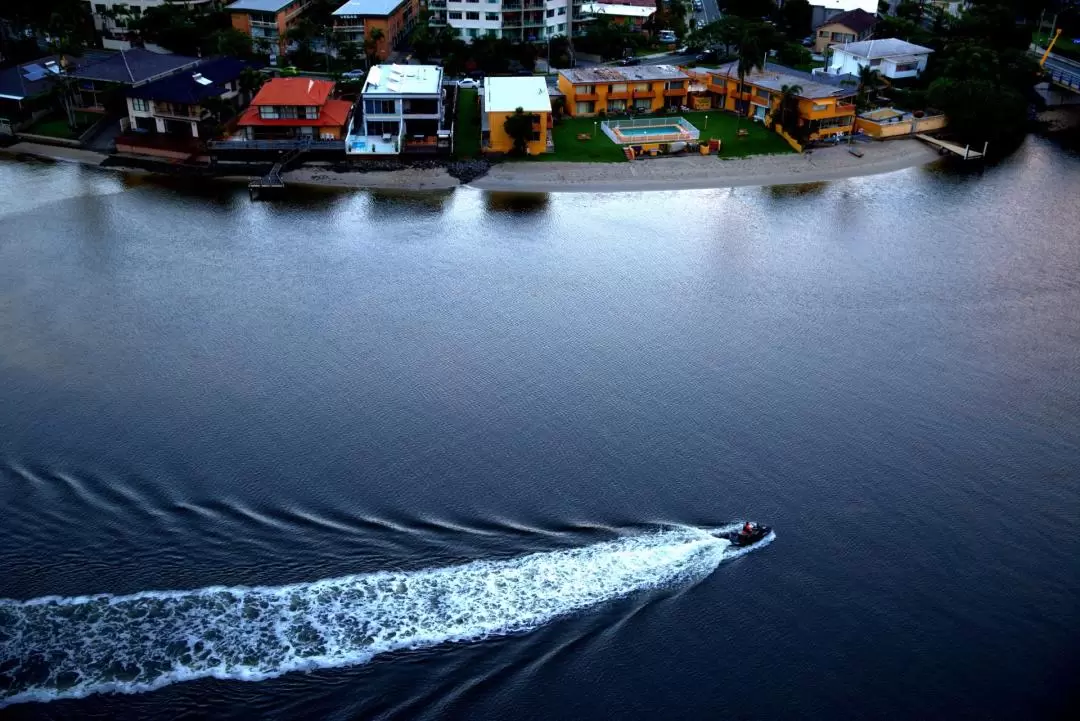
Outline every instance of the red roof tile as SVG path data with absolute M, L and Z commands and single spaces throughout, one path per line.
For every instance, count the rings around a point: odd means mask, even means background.
M 353 103 L 343 100 L 328 100 L 322 105 L 318 119 L 264 119 L 259 116 L 258 107 L 253 105 L 247 108 L 241 115 L 238 121 L 238 126 L 287 127 L 343 127 Z
M 327 101 L 334 87 L 334 83 L 330 81 L 299 77 L 275 78 L 268 81 L 258 92 L 252 102 L 252 106 L 266 105 L 299 106 L 322 105 Z

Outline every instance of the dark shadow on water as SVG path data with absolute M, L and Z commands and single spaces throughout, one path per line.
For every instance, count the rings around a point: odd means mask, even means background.
M 488 211 L 497 213 L 528 214 L 544 213 L 547 209 L 550 201 L 550 193 L 496 192 L 485 192 L 485 207 Z
M 766 190 L 769 197 L 773 199 L 785 199 L 802 198 L 816 196 L 823 194 L 830 184 L 825 181 L 818 181 L 805 183 L 788 185 L 779 185 L 767 186 Z
M 390 190 L 373 190 L 369 192 L 370 201 L 370 213 L 373 218 L 389 218 L 400 219 L 411 214 L 427 217 L 439 215 L 445 211 L 453 194 L 454 190 L 422 191 Z

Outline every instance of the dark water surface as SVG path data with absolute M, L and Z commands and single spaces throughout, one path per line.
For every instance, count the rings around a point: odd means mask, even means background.
M 1075 704 L 1080 654 L 1080 158 L 1034 137 L 1011 158 L 980 173 L 937 167 L 810 186 L 610 195 L 312 193 L 281 203 L 251 204 L 242 188 L 140 180 L 67 165 L 0 162 L 0 599 L 0 698 L 12 700 L 157 681 L 158 691 L 7 705 L 0 717 L 107 719 L 284 719 L 1050 718 Z M 773 545 L 732 561 L 701 531 L 744 517 L 776 527 Z M 211 588 L 216 590 L 49 604 L 31 598 Z

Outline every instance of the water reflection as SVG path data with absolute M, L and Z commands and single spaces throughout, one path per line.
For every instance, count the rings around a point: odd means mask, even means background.
M 546 212 L 550 202 L 550 193 L 498 192 L 493 192 L 484 193 L 486 210 L 497 213 L 530 214 L 536 214 Z
M 368 193 L 370 199 L 369 212 L 373 218 L 392 217 L 396 219 L 406 216 L 436 216 L 445 212 L 454 193 L 452 189 L 445 190 L 427 190 L 415 191 L 403 190 L 373 190 Z
M 808 197 L 820 195 L 828 188 L 829 183 L 824 181 L 813 182 L 787 185 L 779 185 L 769 186 L 767 189 L 769 196 L 775 199 L 780 199 L 802 197 Z

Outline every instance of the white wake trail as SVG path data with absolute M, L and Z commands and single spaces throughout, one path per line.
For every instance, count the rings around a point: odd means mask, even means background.
M 675 528 L 570 550 L 540 553 L 504 561 L 478 561 L 454 567 L 406 572 L 380 572 L 277 587 L 215 587 L 192 591 L 144 592 L 126 596 L 48 597 L 24 602 L 0 601 L 0 707 L 27 701 L 46 701 L 105 692 L 139 693 L 181 681 L 202 678 L 261 680 L 296 671 L 363 664 L 377 654 L 528 631 L 561 616 L 644 589 L 664 587 L 705 577 L 728 557 L 743 554 L 701 528 Z

